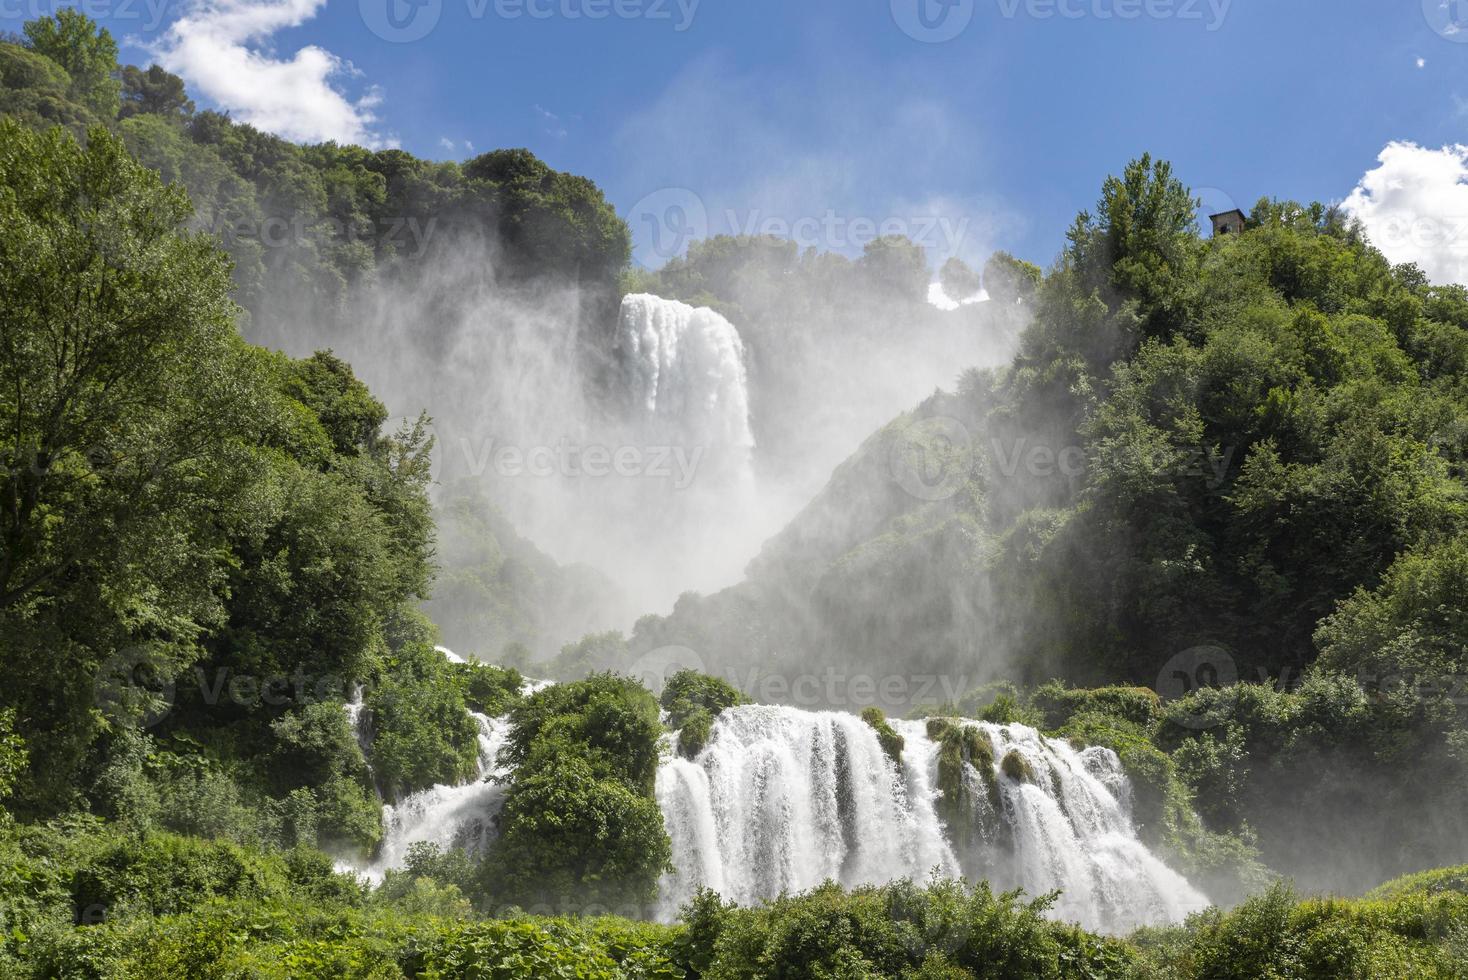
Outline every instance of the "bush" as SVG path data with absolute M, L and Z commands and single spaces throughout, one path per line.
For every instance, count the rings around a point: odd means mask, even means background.
M 724 680 L 690 670 L 680 670 L 668 679 L 660 699 L 661 707 L 668 712 L 670 728 L 677 729 L 683 728 L 687 718 L 697 711 L 702 710 L 715 719 L 721 711 L 729 707 L 746 704 L 748 700 L 740 691 Z
M 496 903 L 588 910 L 644 909 L 655 897 L 659 877 L 670 868 L 671 848 L 656 801 L 611 778 L 600 778 L 584 760 L 566 754 L 540 761 L 531 773 L 518 775 L 507 794 L 500 816 L 501 837 L 485 863 L 488 889 Z
M 582 680 L 553 686 L 536 693 L 513 708 L 510 714 L 511 729 L 502 760 L 517 769 L 531 763 L 537 754 L 573 754 L 585 762 L 599 778 L 614 778 L 648 796 L 652 793 L 658 760 L 658 742 L 663 731 L 656 700 L 637 680 L 602 673 Z
M 382 679 L 365 700 L 371 719 L 373 772 L 379 787 L 389 798 L 396 799 L 436 784 L 459 784 L 474 776 L 478 767 L 478 728 L 469 716 L 462 687 L 446 659 L 426 642 L 411 642 L 389 658 L 382 671 Z
M 450 670 L 457 678 L 462 687 L 465 704 L 472 711 L 492 717 L 498 717 L 507 713 L 520 699 L 525 680 L 518 670 L 494 666 L 473 661 L 460 664 L 450 664 Z
M 1038 687 L 1029 698 L 1030 704 L 1042 714 L 1045 728 L 1051 731 L 1062 727 L 1078 712 L 1107 715 L 1144 728 L 1151 727 L 1161 716 L 1161 703 L 1158 694 L 1147 688 L 1114 686 L 1089 689 L 1072 689 L 1057 680 Z

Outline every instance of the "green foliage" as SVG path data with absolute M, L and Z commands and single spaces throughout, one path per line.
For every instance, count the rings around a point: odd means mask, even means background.
M 519 700 L 525 680 L 518 670 L 494 666 L 473 661 L 457 664 L 450 664 L 450 669 L 463 687 L 465 704 L 470 710 L 492 717 L 504 716 Z
M 883 750 L 894 763 L 900 767 L 905 742 L 902 736 L 892 728 L 881 708 L 872 706 L 862 709 L 861 719 L 875 731 Z
M 582 680 L 551 686 L 525 699 L 510 712 L 511 730 L 502 760 L 517 771 L 535 768 L 554 756 L 574 752 L 598 777 L 619 780 L 635 792 L 651 795 L 658 761 L 658 740 L 663 730 L 655 698 L 634 679 L 603 673 Z
M 1092 712 L 1105 714 L 1142 728 L 1148 728 L 1161 718 L 1161 703 L 1157 693 L 1148 688 L 1116 686 L 1086 689 L 1074 689 L 1057 680 L 1039 686 L 1029 696 L 1030 704 L 1044 714 L 1044 727 L 1048 729 L 1060 729 L 1078 712 Z
M 636 680 L 603 673 L 580 681 L 551 686 L 521 701 L 510 713 L 511 730 L 500 761 L 513 769 L 500 818 L 500 839 L 485 864 L 486 889 L 495 901 L 584 910 L 588 908 L 641 910 L 654 898 L 658 879 L 669 866 L 671 847 L 653 791 L 662 727 L 656 700 Z
M 1038 266 L 1015 257 L 1004 251 L 994 253 L 986 263 L 983 273 L 983 284 L 992 301 L 1005 304 L 1026 303 L 1031 301 L 1043 281 L 1043 272 Z
M 1036 781 L 1036 775 L 1033 768 L 1027 759 L 1017 750 L 1011 750 L 1001 759 L 1000 770 L 1004 775 L 1017 782 L 1028 782 L 1032 783 Z
M 455 666 L 427 643 L 414 640 L 387 658 L 381 678 L 364 700 L 371 717 L 373 772 L 378 784 L 390 798 L 396 799 L 436 784 L 461 784 L 477 772 L 478 728 L 467 713 L 464 686 Z
M 155 64 L 144 70 L 130 64 L 121 68 L 121 103 L 119 114 L 123 118 L 139 114 L 149 114 L 167 118 L 186 117 L 194 112 L 194 104 L 187 96 L 183 80 Z
M 748 699 L 735 687 L 722 679 L 685 669 L 677 672 L 668 678 L 660 698 L 661 707 L 668 713 L 668 727 L 679 732 L 678 747 L 684 757 L 693 759 L 707 743 L 714 720 L 726 708 L 748 703 Z
M 668 678 L 660 698 L 660 705 L 668 714 L 668 725 L 674 729 L 684 728 L 686 719 L 700 709 L 715 717 L 726 708 L 749 703 L 748 699 L 735 687 L 723 679 L 688 670 L 680 670 Z
M 706 708 L 698 707 L 685 715 L 679 729 L 678 748 L 681 755 L 686 758 L 693 759 L 701 752 L 706 745 L 711 732 L 714 718 Z
M 848 893 L 830 884 L 800 896 L 785 896 L 758 908 L 736 909 L 705 900 L 684 909 L 689 938 L 712 948 L 696 948 L 702 976 L 711 980 L 753 980 L 764 977 L 1127 977 L 1135 957 L 1121 942 L 1100 939 L 1045 919 L 1049 898 L 1026 903 L 1016 894 L 994 895 L 985 884 L 971 891 L 954 882 L 935 883 L 926 888 L 902 881 L 882 888 L 863 888 Z
M 535 758 L 532 771 L 517 770 L 500 815 L 501 837 L 486 863 L 490 892 L 499 901 L 535 907 L 589 911 L 625 910 L 639 915 L 654 898 L 658 879 L 670 866 L 671 849 L 656 801 L 615 779 L 600 777 L 585 760 L 566 754 Z
M 116 43 L 106 28 L 100 28 L 80 11 L 70 8 L 61 8 L 54 15 L 27 22 L 23 29 L 27 46 L 33 51 L 49 59 L 65 71 L 71 83 L 67 96 L 83 105 L 100 119 L 109 120 L 117 114 L 119 107 L 119 88 L 114 76 L 118 72 Z
M 13 709 L 0 710 L 0 824 L 7 818 L 2 804 L 10 794 L 18 778 L 25 768 L 27 759 L 24 739 L 16 732 L 14 726 L 15 714 Z
M 206 239 L 179 233 L 189 202 L 129 159 L 119 141 L 99 129 L 83 148 L 58 130 L 40 136 L 0 119 L 0 345 L 4 346 L 0 496 L 9 501 L 0 520 L 0 634 L 6 647 L 9 679 L 0 701 L 40 724 L 27 737 L 32 765 L 22 792 L 50 800 L 67 791 L 89 741 L 107 724 L 128 724 L 155 706 L 138 687 L 97 680 L 108 692 L 109 718 L 94 710 L 94 682 L 106 661 L 117 674 L 173 674 L 197 654 L 197 640 L 223 613 L 217 592 L 226 569 L 217 514 L 241 502 L 245 456 L 238 443 L 260 416 L 254 370 L 233 332 L 227 263 Z
M 978 294 L 983 285 L 980 275 L 959 258 L 955 256 L 949 258 L 939 270 L 939 281 L 946 296 L 956 302 L 968 299 Z

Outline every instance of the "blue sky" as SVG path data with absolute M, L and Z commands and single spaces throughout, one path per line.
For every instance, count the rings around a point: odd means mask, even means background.
M 1463 141 L 1468 100 L 1468 31 L 1457 31 L 1453 0 L 1113 0 L 207 0 L 182 7 L 169 0 L 89 0 L 87 9 L 123 40 L 123 61 L 161 60 L 212 103 L 284 135 L 393 144 L 433 158 L 462 158 L 495 147 L 528 146 L 554 166 L 592 177 L 633 224 L 641 258 L 654 265 L 689 232 L 786 229 L 800 241 L 854 253 L 872 225 L 907 231 L 940 257 L 952 251 L 977 262 L 998 247 L 1048 265 L 1074 212 L 1093 203 L 1103 177 L 1146 149 L 1165 158 L 1213 205 L 1247 207 L 1261 195 L 1340 201 L 1352 193 L 1392 141 L 1408 141 L 1428 152 Z M 939 37 L 920 41 L 919 1 Z M 1396 171 L 1381 176 L 1384 192 L 1402 183 Z M 1418 196 L 1406 206 L 1431 209 L 1438 198 Z M 20 25 L 12 0 L 5 27 Z

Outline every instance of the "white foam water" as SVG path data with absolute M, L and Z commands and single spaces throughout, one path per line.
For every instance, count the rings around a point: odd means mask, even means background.
M 749 393 L 743 341 L 734 326 L 716 311 L 648 294 L 632 294 L 623 298 L 615 347 L 624 373 L 625 387 L 641 405 L 644 422 L 653 421 L 660 434 L 685 447 L 700 447 L 723 455 L 722 464 L 747 470 L 755 443 L 750 423 Z
M 939 815 L 938 744 L 927 737 L 924 722 L 891 721 L 905 742 L 900 765 L 886 754 L 872 728 L 855 715 L 764 705 L 727 708 L 715 721 L 705 748 L 692 761 L 679 756 L 666 736 L 655 789 L 672 847 L 673 870 L 660 882 L 657 916 L 670 921 L 701 886 L 745 905 L 809 889 L 831 879 L 847 887 L 980 873 L 1000 889 L 1021 887 L 1032 896 L 1061 891 L 1051 915 L 1095 930 L 1119 934 L 1143 925 L 1175 922 L 1208 905 L 1207 898 L 1142 844 L 1132 818 L 1130 786 L 1114 751 L 1100 747 L 1077 748 L 1025 726 L 967 722 L 984 730 L 994 749 L 994 770 L 986 776 L 965 763 L 964 775 L 978 824 L 1003 826 L 1005 841 L 975 835 L 964 853 Z M 482 853 L 492 845 L 505 787 L 488 779 L 499 774 L 497 757 L 508 733 L 508 720 L 474 716 L 480 728 L 479 777 L 463 786 L 435 786 L 384 808 L 385 840 L 364 874 L 378 882 L 388 868 L 400 867 L 413 843 L 425 842 Z M 1000 760 L 1013 751 L 1026 762 L 1033 778 L 1018 780 L 1001 773 Z M 997 810 L 986 789 L 997 782 Z
M 936 810 L 939 748 L 920 722 L 891 722 L 906 741 L 900 767 L 885 754 L 873 730 L 856 716 L 769 706 L 746 706 L 723 711 L 696 760 L 668 759 L 658 772 L 657 793 L 672 844 L 675 869 L 661 882 L 659 914 L 667 919 L 702 886 L 738 902 L 751 903 L 811 888 L 829 879 L 847 886 L 960 874 L 966 868 L 983 868 L 998 887 L 1022 887 L 1032 895 L 1062 890 L 1052 915 L 1099 930 L 1120 933 L 1145 924 L 1176 921 L 1208 904 L 1206 898 L 1147 849 L 1138 838 L 1130 814 L 1129 786 L 1114 752 L 1098 747 L 1079 750 L 1020 725 L 1000 726 L 975 722 L 989 735 L 998 761 L 1014 750 L 1031 766 L 1034 781 L 1018 781 L 995 771 L 1001 812 L 980 814 L 1003 821 L 1012 839 L 1008 848 L 982 839 L 971 845 L 985 853 L 958 854 Z M 965 764 L 975 808 L 991 808 L 984 779 Z

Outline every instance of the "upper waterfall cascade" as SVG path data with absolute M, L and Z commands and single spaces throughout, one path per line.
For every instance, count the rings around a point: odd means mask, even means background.
M 633 294 L 623 298 L 615 346 L 629 391 L 637 401 L 644 417 L 663 438 L 680 440 L 680 444 L 726 454 L 738 465 L 746 466 L 755 441 L 751 430 L 749 393 L 744 344 L 736 328 L 716 311 L 648 294 Z

